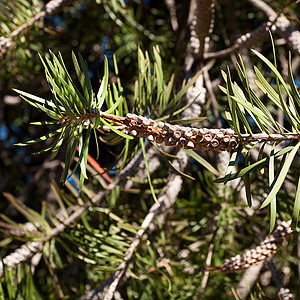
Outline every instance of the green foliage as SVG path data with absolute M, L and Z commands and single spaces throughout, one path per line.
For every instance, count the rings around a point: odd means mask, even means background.
M 285 82 L 283 78 L 276 68 L 276 57 L 274 45 L 273 49 L 275 65 L 270 62 L 267 58 L 255 50 L 251 50 L 270 68 L 275 77 L 277 90 L 272 87 L 264 77 L 257 67 L 253 67 L 257 78 L 255 82 L 258 88 L 265 94 L 272 104 L 282 111 L 288 120 L 292 130 L 285 128 L 274 119 L 270 111 L 259 98 L 254 91 L 249 85 L 246 70 L 240 55 L 240 64 L 237 62 L 237 70 L 244 89 L 246 91 L 246 95 L 237 83 L 231 80 L 229 68 L 227 74 L 223 71 L 222 75 L 226 83 L 226 88 L 220 87 L 223 92 L 227 94 L 230 111 L 229 121 L 232 125 L 239 136 L 242 138 L 242 133 L 245 134 L 253 135 L 253 131 L 247 119 L 247 115 L 250 116 L 259 132 L 272 136 L 271 132 L 280 133 L 299 133 L 300 127 L 299 128 L 300 121 L 296 103 L 298 103 L 299 95 L 294 82 L 291 72 L 291 61 L 289 58 L 289 85 Z M 250 195 L 250 183 L 249 176 L 254 170 L 262 168 L 265 163 L 269 162 L 269 178 L 270 192 L 261 205 L 261 209 L 270 204 L 270 222 L 271 220 L 270 232 L 274 228 L 276 217 L 276 195 L 281 187 L 289 172 L 293 161 L 298 152 L 300 145 L 300 141 L 296 144 L 291 141 L 289 146 L 282 150 L 275 153 L 274 148 L 271 152 L 269 157 L 266 157 L 251 164 L 249 157 L 249 152 L 252 148 L 242 150 L 243 155 L 247 156 L 246 167 L 233 174 L 227 171 L 225 176 L 214 181 L 228 183 L 226 182 L 240 177 L 244 178 L 246 189 L 248 204 L 251 204 Z M 275 177 L 275 172 L 274 159 L 280 155 L 284 155 L 279 170 Z M 294 207 L 294 212 L 298 211 L 298 202 L 296 196 Z M 282 90 L 286 91 L 287 103 L 283 100 Z M 299 215 L 294 214 L 293 219 L 293 224 L 296 224 Z M 234 164 L 235 157 L 229 164 Z M 273 148 L 277 140 L 273 140 Z
M 124 284 L 119 284 L 118 290 L 124 299 L 196 299 L 200 294 L 206 276 L 199 270 L 208 263 L 211 254 L 211 265 L 217 266 L 223 264 L 224 260 L 251 248 L 276 225 L 276 219 L 293 219 L 292 228 L 297 230 L 300 207 L 299 142 L 280 143 L 275 140 L 259 143 L 259 139 L 233 149 L 225 175 L 221 178 L 220 156 L 212 152 L 185 150 L 191 158 L 187 169 L 181 168 L 176 149 L 159 148 L 161 158 L 153 157 L 146 151 L 151 143 L 128 135 L 116 120 L 130 112 L 159 121 L 166 120 L 171 124 L 189 124 L 205 120 L 203 127 L 215 127 L 211 93 L 203 107 L 201 116 L 191 119 L 181 119 L 180 114 L 196 102 L 197 97 L 187 105 L 184 101 L 186 92 L 198 84 L 202 71 L 182 83 L 172 72 L 182 73 L 186 42 L 179 38 L 187 31 L 188 17 L 178 24 L 178 31 L 172 32 L 170 24 L 172 16 L 164 1 L 147 4 L 140 0 L 128 1 L 76 1 L 55 18 L 47 17 L 42 24 L 36 24 L 16 40 L 16 50 L 10 49 L 2 61 L 0 76 L 5 79 L 4 91 L 15 85 L 17 93 L 34 108 L 22 104 L 0 111 L 5 118 L 0 124 L 17 124 L 22 129 L 16 147 L 22 154 L 8 156 L 10 149 L 1 152 L 0 189 L 5 191 L 6 200 L 1 202 L 1 256 L 6 264 L 9 254 L 19 247 L 21 242 L 39 242 L 42 256 L 39 264 L 31 269 L 22 263 L 31 260 L 17 253 L 20 260 L 10 269 L 5 268 L 0 284 L 0 299 L 36 299 L 79 298 L 89 290 L 96 288 L 119 271 L 125 270 Z M 293 73 L 290 54 L 285 78 L 280 64 L 276 64 L 277 54 L 270 55 L 268 46 L 263 46 L 246 60 L 240 56 L 235 72 L 228 57 L 209 62 L 215 66 L 208 69 L 212 82 L 220 82 L 220 67 L 230 65 L 222 75 L 226 83 L 216 94 L 218 101 L 216 109 L 227 117 L 228 124 L 235 129 L 237 138 L 254 137 L 263 134 L 267 137 L 296 135 L 300 130 L 299 114 L 300 98 Z M 5 9 L 0 31 L 2 36 L 6 36 L 40 10 L 37 6 L 28 6 L 32 1 L 1 1 Z M 227 299 L 231 296 L 237 297 L 236 286 L 243 274 L 226 274 L 216 271 L 210 273 L 203 297 Z M 297 260 L 295 256 L 295 241 L 291 237 L 291 242 L 274 257 L 276 265 L 290 269 L 289 288 L 297 291 Z M 174 193 L 165 189 L 173 171 L 182 181 L 181 191 L 174 204 L 166 211 L 165 206 L 159 207 L 151 200 Z M 235 11 L 241 12 L 237 18 L 244 30 L 264 21 L 263 14 L 245 14 L 249 4 L 234 2 Z M 251 290 L 250 299 L 275 298 L 276 290 L 271 281 L 267 286 L 256 284 Z M 225 23 L 219 18 L 210 42 L 218 49 L 223 49 Z M 141 225 L 152 213 L 159 212 L 144 234 L 140 235 Z M 256 88 L 248 76 L 248 67 L 253 64 Z M 134 170 L 129 165 L 136 166 L 137 152 L 145 163 Z M 216 3 L 217 15 L 223 15 L 225 3 Z M 41 65 L 45 68 L 46 81 L 37 77 Z M 51 151 L 53 161 L 42 164 L 47 151 Z M 248 208 L 242 200 L 242 187 L 245 187 Z M 293 3 L 284 13 L 294 17 Z M 277 120 L 280 111 L 287 118 L 284 123 Z M 49 176 L 58 180 L 60 175 L 64 185 L 59 186 Z M 137 243 L 130 260 L 126 259 L 128 252 Z M 102 113 L 111 113 L 116 119 L 103 118 Z M 210 80 L 205 79 L 204 88 L 209 92 Z M 99 169 L 90 160 L 91 156 L 96 157 Z M 183 15 L 181 3 L 176 2 L 176 8 Z M 7 139 L 11 144 L 16 142 L 9 134 Z M 101 175 L 109 173 L 114 182 Z M 157 164 L 156 158 L 160 164 L 152 173 L 153 164 Z M 60 51 L 44 53 L 48 48 Z M 270 153 L 266 152 L 267 144 L 271 145 Z M 39 56 L 42 63 L 34 61 Z M 258 148 L 258 156 L 252 155 Z M 40 154 L 28 158 L 31 153 Z M 9 126 L 10 134 L 15 127 Z
M 34 283 L 31 271 L 28 265 L 21 266 L 23 265 L 18 265 L 17 270 L 10 268 L 4 267 L 4 275 L 0 282 L 0 299 L 2 300 L 6 299 L 10 300 L 17 299 L 31 299 L 35 300 L 44 299 L 40 295 Z

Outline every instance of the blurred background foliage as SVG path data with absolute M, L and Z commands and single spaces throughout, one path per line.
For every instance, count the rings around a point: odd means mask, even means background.
M 147 0 L 110 1 L 78 0 L 55 15 L 47 15 L 14 41 L 14 45 L 0 58 L 0 212 L 18 223 L 25 223 L 25 219 L 1 193 L 11 193 L 22 203 L 39 213 L 47 205 L 49 211 L 58 209 L 57 194 L 69 205 L 72 197 L 78 200 L 79 194 L 71 185 L 51 188 L 51 181 L 59 182 L 62 170 L 61 163 L 64 159 L 64 149 L 51 161 L 48 153 L 32 157 L 31 153 L 41 150 L 40 143 L 18 149 L 14 144 L 41 136 L 49 132 L 49 126 L 28 126 L 29 122 L 48 120 L 47 114 L 31 107 L 13 92 L 12 88 L 23 90 L 46 99 L 52 98 L 37 54 L 50 57 L 48 50 L 61 52 L 68 70 L 72 70 L 71 52 L 80 52 L 87 62 L 90 78 L 96 91 L 104 69 L 104 55 L 109 59 L 110 84 L 117 81 L 112 55 L 117 57 L 120 78 L 127 98 L 133 97 L 135 81 L 138 75 L 138 48 L 151 52 L 154 46 L 159 45 L 166 83 L 174 72 L 178 90 L 185 76 L 183 66 L 190 36 L 189 27 L 191 20 L 189 13 L 190 1 L 174 1 L 177 13 L 178 27 L 174 30 L 167 1 Z M 249 209 L 240 196 L 241 184 L 227 187 L 213 183 L 215 177 L 190 158 L 188 172 L 195 180 L 184 179 L 183 187 L 175 204 L 170 210 L 168 218 L 149 234 L 147 241 L 143 241 L 129 266 L 130 279 L 120 284 L 119 292 L 123 299 L 226 299 L 233 296 L 235 287 L 243 275 L 211 272 L 204 296 L 199 296 L 204 274 L 198 271 L 205 264 L 210 247 L 214 247 L 211 265 L 221 265 L 224 260 L 258 244 L 268 233 L 268 210 Z M 103 282 L 118 266 L 153 202 L 147 181 L 141 183 L 138 178 L 130 178 L 136 183 L 133 188 L 125 190 L 120 187 L 110 194 L 99 208 L 91 209 L 45 248 L 41 262 L 31 277 L 28 267 L 18 267 L 20 287 L 36 287 L 28 292 L 33 299 L 74 299 Z M 259 27 L 268 17 L 248 1 L 221 0 L 215 2 L 215 22 L 213 31 L 210 35 L 211 52 L 226 48 L 233 44 L 236 38 Z M 299 236 L 295 233 L 287 247 L 280 249 L 274 260 L 283 277 L 284 284 L 288 286 L 294 295 L 300 295 L 299 284 Z M 237 58 L 234 54 L 212 60 L 209 73 L 222 125 L 227 126 L 224 115 L 227 98 L 218 88 L 218 84 L 223 84 L 220 72 L 230 66 L 233 81 L 239 78 L 233 66 Z M 287 220 L 291 217 L 300 167 L 298 158 L 283 188 L 278 195 L 278 218 Z M 276 299 L 277 290 L 267 267 L 263 268 L 251 293 L 252 299 Z M 17 14 L 17 8 L 13 7 L 7 11 L 7 1 L 0 2 L 1 14 L 6 14 L 11 22 L 18 25 L 17 20 L 29 18 L 43 8 L 47 1 L 24 1 L 12 1 L 28 7 L 21 16 Z M 277 12 L 283 8 L 283 14 L 299 30 L 299 1 L 266 1 Z M 251 188 L 258 207 L 265 197 L 269 179 L 261 173 L 251 177 Z M 278 70 L 287 79 L 287 62 L 289 47 L 281 37 L 274 35 L 278 56 Z M 101 156 L 96 160 L 103 168 L 110 168 L 119 154 L 120 147 L 109 147 L 101 142 L 100 147 Z M 211 97 L 207 96 L 200 115 L 208 118 L 204 123 L 206 127 L 217 127 L 217 121 Z M 170 170 L 166 163 L 161 162 L 161 166 L 152 175 L 154 189 L 158 192 L 162 190 Z M 248 48 L 240 51 L 247 66 L 256 65 L 266 76 L 272 76 L 269 71 Z M 84 202 L 104 187 L 94 176 L 87 181 L 85 195 L 81 196 Z M 0 256 L 4 257 L 23 243 L 2 236 Z M 271 42 L 267 40 L 256 45 L 258 51 L 271 60 L 273 56 Z M 292 58 L 295 82 L 299 88 L 299 55 L 293 52 Z M 12 285 L 11 275 L 6 275 L 2 281 L 3 294 L 8 295 Z M 212 153 L 204 153 L 205 158 L 218 168 L 218 158 Z M 15 26 L 1 26 L 0 36 L 7 37 Z M 89 154 L 96 158 L 96 148 L 92 140 Z M 279 120 L 287 122 L 283 115 L 277 115 Z M 240 154 L 240 166 L 245 163 Z M 15 299 L 13 293 L 6 299 Z M 18 299 L 27 299 L 25 293 Z M 0 16 L 1 22 L 10 23 Z M 116 175 L 112 169 L 110 176 Z M 45 147 L 52 142 L 47 140 Z

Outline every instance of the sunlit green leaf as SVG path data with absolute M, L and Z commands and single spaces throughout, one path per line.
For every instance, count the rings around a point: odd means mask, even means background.
M 17 146 L 25 146 L 37 143 L 43 141 L 47 140 L 47 139 L 52 137 L 60 133 L 63 129 L 64 128 L 60 128 L 43 136 L 33 140 L 28 141 L 21 143 L 14 144 Z
M 267 206 L 276 195 L 278 192 L 290 168 L 292 162 L 300 146 L 300 142 L 297 143 L 297 144 L 290 153 L 288 157 L 285 161 L 283 166 L 270 193 L 261 206 L 261 208 L 263 208 Z
M 198 162 L 204 167 L 212 173 L 217 176 L 220 176 L 220 173 L 208 162 L 195 152 L 193 150 L 189 149 L 184 149 L 185 153 L 186 152 Z
M 291 226 L 292 230 L 296 230 L 298 223 L 299 219 L 300 207 L 300 175 L 298 179 L 298 183 L 297 190 L 295 200 L 293 211 L 292 225 Z
M 158 201 L 152 184 L 151 177 L 148 165 L 146 154 L 146 152 L 143 139 L 141 138 L 140 137 L 140 142 L 143 154 L 145 165 L 147 173 L 149 185 L 152 193 L 153 198 L 158 205 L 159 207 L 160 205 Z

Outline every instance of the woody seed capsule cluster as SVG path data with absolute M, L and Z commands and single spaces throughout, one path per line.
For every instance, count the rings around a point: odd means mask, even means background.
M 278 225 L 270 235 L 268 235 L 264 241 L 260 243 L 260 245 L 255 248 L 251 249 L 247 251 L 241 255 L 237 255 L 229 259 L 225 260 L 224 264 L 220 266 L 214 267 L 207 267 L 202 270 L 206 271 L 210 271 L 219 270 L 225 273 L 237 272 L 259 263 L 269 257 L 273 256 L 292 231 L 291 226 L 291 221 L 286 222 L 284 221 Z
M 134 114 L 128 113 L 122 123 L 126 125 L 125 132 L 132 136 L 146 138 L 150 141 L 154 141 L 159 144 L 163 143 L 167 146 L 172 146 L 180 148 L 200 150 L 229 151 L 236 147 L 239 141 L 239 138 L 235 136 L 235 131 L 231 129 L 211 129 L 203 128 L 199 129 L 170 124 L 159 121 L 158 123 L 151 119 L 142 116 L 138 116 Z

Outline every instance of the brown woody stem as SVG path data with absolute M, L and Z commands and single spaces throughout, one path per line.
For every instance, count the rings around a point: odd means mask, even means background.
M 261 133 L 252 135 L 248 134 L 237 135 L 233 129 L 229 129 L 221 128 L 222 129 L 197 128 L 185 127 L 171 124 L 159 121 L 155 121 L 149 118 L 129 113 L 124 117 L 111 114 L 100 111 L 100 117 L 124 126 L 123 132 L 129 135 L 136 137 L 145 138 L 150 141 L 154 141 L 157 143 L 163 143 L 168 146 L 173 146 L 179 148 L 213 151 L 230 151 L 240 144 L 247 144 L 253 142 L 278 142 L 288 140 L 292 141 L 296 140 L 300 141 L 300 133 L 289 133 L 271 134 Z M 83 122 L 90 121 L 96 118 L 96 112 L 95 112 L 77 117 L 78 122 Z M 77 121 L 66 117 L 60 120 L 60 123 L 65 124 L 73 123 Z

